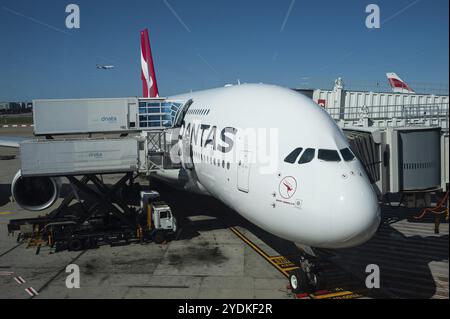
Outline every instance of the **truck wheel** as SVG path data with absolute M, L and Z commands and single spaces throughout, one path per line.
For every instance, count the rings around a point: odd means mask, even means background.
M 165 240 L 165 234 L 163 232 L 159 231 L 155 233 L 153 237 L 153 241 L 158 244 L 162 244 Z
M 83 248 L 83 244 L 81 240 L 77 238 L 74 238 L 70 240 L 68 244 L 68 249 L 71 251 L 78 251 L 82 249 Z
M 297 294 L 299 293 L 303 293 L 308 292 L 308 288 L 309 288 L 308 284 L 308 280 L 306 275 L 304 271 L 300 269 L 295 269 L 297 270 L 292 271 L 289 276 L 289 281 L 292 291 Z

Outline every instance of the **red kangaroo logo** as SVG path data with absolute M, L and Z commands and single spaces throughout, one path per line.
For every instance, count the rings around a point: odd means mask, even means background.
M 283 185 L 286 186 L 287 190 L 288 193 L 292 191 L 293 189 L 293 188 L 290 184 L 285 181 L 284 180 Z

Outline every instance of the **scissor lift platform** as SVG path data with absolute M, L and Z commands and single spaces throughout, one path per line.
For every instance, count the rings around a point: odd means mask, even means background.
M 137 176 L 133 173 L 127 173 L 113 185 L 108 185 L 103 182 L 102 176 L 95 175 L 75 176 L 65 176 L 69 181 L 73 191 L 65 198 L 58 208 L 48 215 L 36 218 L 11 220 L 8 225 L 9 233 L 19 232 L 17 239 L 19 241 L 40 239 L 44 241 L 57 252 L 66 249 L 74 251 L 98 247 L 101 244 L 119 245 L 137 242 L 144 242 L 155 241 L 160 243 L 162 231 L 164 240 L 169 239 L 175 235 L 170 229 L 156 228 L 154 223 L 148 223 L 151 218 L 151 209 L 146 209 L 147 205 L 143 207 L 140 201 L 141 186 L 133 181 Z M 69 205 L 76 200 L 77 205 Z M 41 247 L 38 246 L 37 254 Z

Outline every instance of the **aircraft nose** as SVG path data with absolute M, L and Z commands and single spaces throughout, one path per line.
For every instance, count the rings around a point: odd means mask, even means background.
M 372 237 L 377 230 L 381 220 L 380 211 L 376 194 L 368 180 L 361 176 L 352 176 L 349 180 L 345 182 L 343 186 L 338 192 L 337 204 L 332 216 L 332 230 L 335 234 L 336 240 L 332 243 L 330 248 L 344 248 L 357 246 L 364 243 Z

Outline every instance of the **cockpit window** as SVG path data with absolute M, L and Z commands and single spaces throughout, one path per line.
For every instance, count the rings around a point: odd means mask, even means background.
M 310 162 L 314 159 L 315 155 L 315 149 L 313 149 L 309 148 L 305 150 L 300 159 L 298 163 L 299 164 L 305 164 Z
M 345 149 L 340 150 L 342 156 L 345 161 L 352 161 L 355 157 L 354 155 L 349 148 L 345 148 Z
M 335 150 L 331 150 L 319 149 L 318 154 L 318 158 L 321 160 L 331 162 L 340 162 L 341 160 L 341 159 L 337 151 Z
M 302 152 L 303 148 L 298 148 L 293 151 L 286 157 L 284 161 L 291 164 L 295 162 L 300 154 Z

